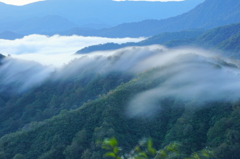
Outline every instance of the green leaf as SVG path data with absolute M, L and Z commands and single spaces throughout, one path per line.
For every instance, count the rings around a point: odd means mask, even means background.
M 139 156 L 141 156 L 147 158 L 149 157 L 145 154 L 147 153 L 141 152 L 140 151 Z
M 116 139 L 117 138 L 112 137 L 114 138 L 110 138 L 109 140 L 109 144 L 113 147 L 117 145 L 118 143 Z
M 156 153 L 156 150 L 153 148 L 149 148 L 148 151 L 150 153 L 153 155 L 157 154 Z
M 151 139 L 148 139 L 147 144 L 147 148 L 150 149 L 152 148 L 153 143 Z
M 113 151 L 116 155 L 119 151 L 119 148 L 118 147 L 114 147 Z
M 112 152 L 108 152 L 103 155 L 106 157 L 111 157 L 116 158 L 116 155 Z
M 108 149 L 110 149 L 110 147 L 106 145 L 105 145 L 100 146 L 104 149 L 110 150 Z

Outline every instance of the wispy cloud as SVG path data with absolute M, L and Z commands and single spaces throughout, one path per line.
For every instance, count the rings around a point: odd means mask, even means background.
M 143 116 L 152 117 L 157 112 L 163 108 L 162 99 L 167 99 L 180 100 L 184 102 L 194 102 L 190 107 L 196 108 L 210 102 L 220 101 L 223 102 L 229 102 L 240 98 L 240 60 L 234 60 L 222 57 L 211 52 L 210 51 L 194 49 L 179 49 L 175 50 L 169 50 L 165 51 L 161 54 L 157 54 L 145 59 L 145 60 L 138 63 L 136 69 L 143 66 L 154 67 L 158 66 L 159 70 L 155 72 L 152 77 L 149 77 L 149 81 L 159 79 L 161 82 L 153 88 L 139 93 L 129 102 L 129 106 L 127 110 L 127 114 L 132 117 Z
M 0 82 L 2 86 L 6 85 L 12 87 L 20 89 L 19 91 L 30 88 L 43 82 L 47 79 L 55 80 L 65 78 L 69 78 L 69 80 L 76 75 L 84 78 L 88 74 L 97 74 L 108 73 L 112 71 L 121 71 L 124 73 L 138 73 L 153 68 L 157 68 L 152 76 L 148 75 L 148 78 L 146 82 L 159 81 L 159 85 L 155 84 L 155 87 L 139 93 L 129 101 L 129 104 L 127 108 L 127 114 L 132 117 L 141 116 L 152 116 L 162 107 L 161 99 L 171 98 L 187 102 L 191 101 L 195 101 L 193 108 L 204 103 L 216 101 L 231 101 L 236 99 L 240 99 L 240 61 L 218 56 L 214 53 L 204 50 L 188 48 L 170 49 L 155 45 L 157 46 L 133 47 L 129 47 L 117 50 L 101 52 L 97 52 L 80 56 L 76 56 L 74 60 L 58 69 L 55 69 L 49 66 L 42 66 L 35 62 L 19 61 L 13 58 L 6 58 L 0 68 Z M 57 60 L 57 55 L 54 59 Z

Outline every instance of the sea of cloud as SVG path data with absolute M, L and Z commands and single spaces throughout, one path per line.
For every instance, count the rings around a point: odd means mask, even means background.
M 74 53 L 79 50 L 87 46 L 101 44 L 109 42 L 113 42 L 119 44 L 129 42 L 137 42 L 142 40 L 146 38 L 115 38 L 93 37 L 87 37 L 74 35 L 72 36 L 63 36 L 55 35 L 50 37 L 43 35 L 39 35 L 35 34 L 37 35 L 33 35 L 25 36 L 23 39 L 9 40 L 0 39 L 0 53 L 6 55 L 10 55 L 15 58 L 29 60 L 36 61 L 42 64 L 47 65 L 61 66 L 67 63 L 77 57 Z

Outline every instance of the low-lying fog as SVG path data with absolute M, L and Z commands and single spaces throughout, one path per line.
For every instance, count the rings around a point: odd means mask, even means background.
M 53 65 L 58 67 L 64 65 L 76 57 L 72 55 L 77 51 L 88 46 L 106 43 L 111 42 L 117 43 L 119 44 L 129 42 L 138 42 L 146 38 L 114 38 L 92 37 L 86 37 L 74 35 L 72 36 L 63 36 L 55 35 L 50 37 L 43 35 L 39 35 L 33 35 L 25 36 L 23 39 L 9 40 L 0 39 L 0 53 L 14 57 L 21 59 L 37 61 L 45 65 Z

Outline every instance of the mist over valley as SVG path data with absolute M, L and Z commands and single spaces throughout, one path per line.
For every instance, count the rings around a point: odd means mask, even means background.
M 236 0 L 217 0 L 149 1 L 113 1 L 107 0 L 87 1 L 45 0 L 21 6 L 8 5 L 0 3 L 0 16 L 0 159 L 88 159 L 121 158 L 126 159 L 149 158 L 159 159 L 173 157 L 182 159 L 187 158 L 192 159 L 196 158 L 207 159 L 217 158 L 222 159 L 238 159 L 240 155 L 240 59 L 240 29 L 239 12 L 240 2 Z

